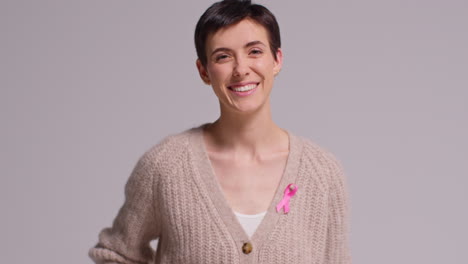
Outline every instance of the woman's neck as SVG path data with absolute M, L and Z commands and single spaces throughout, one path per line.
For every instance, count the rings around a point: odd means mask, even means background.
M 289 141 L 287 133 L 272 121 L 270 107 L 265 107 L 254 113 L 245 114 L 233 113 L 221 110 L 221 115 L 218 120 L 206 127 L 205 132 L 208 149 L 215 152 L 230 152 L 237 157 L 250 160 L 256 159 L 274 152 L 278 152 L 287 151 L 289 147 Z

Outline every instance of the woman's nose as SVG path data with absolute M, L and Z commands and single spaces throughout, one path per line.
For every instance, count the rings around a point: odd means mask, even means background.
M 239 58 L 237 59 L 236 59 L 233 70 L 233 75 L 236 77 L 240 77 L 249 75 L 250 70 L 247 59 Z

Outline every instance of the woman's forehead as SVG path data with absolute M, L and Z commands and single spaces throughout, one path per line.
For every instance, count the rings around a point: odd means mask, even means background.
M 258 42 L 268 45 L 268 34 L 266 30 L 263 26 L 256 22 L 250 19 L 244 19 L 237 23 L 224 28 L 222 28 L 207 37 L 206 45 L 207 50 L 213 50 L 221 47 L 232 48 L 240 48 L 244 47 L 247 43 Z

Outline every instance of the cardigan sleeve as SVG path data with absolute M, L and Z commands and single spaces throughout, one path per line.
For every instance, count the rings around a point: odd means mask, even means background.
M 132 172 L 125 186 L 125 201 L 123 205 L 120 209 L 111 227 L 103 229 L 100 233 L 97 245 L 89 250 L 89 255 L 96 264 L 111 263 L 134 264 L 147 263 L 153 261 L 154 251 L 150 245 L 151 241 L 159 237 L 160 231 L 160 224 L 156 215 L 158 211 L 157 205 L 154 198 L 155 177 L 156 171 L 155 165 L 147 155 L 143 155 L 137 163 Z
M 331 170 L 329 190 L 329 203 L 328 224 L 325 263 L 330 264 L 350 264 L 351 260 L 348 235 L 349 227 L 348 219 L 349 214 L 348 191 L 345 176 L 341 164 L 335 159 L 333 159 Z

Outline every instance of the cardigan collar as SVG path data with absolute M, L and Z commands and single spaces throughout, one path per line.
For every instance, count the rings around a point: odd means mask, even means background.
M 252 255 L 257 255 L 262 246 L 268 239 L 268 235 L 275 227 L 280 217 L 285 216 L 282 210 L 276 213 L 276 205 L 282 200 L 285 188 L 291 183 L 295 182 L 298 171 L 299 164 L 302 148 L 301 139 L 290 132 L 286 130 L 289 137 L 289 152 L 283 174 L 272 201 L 268 208 L 265 216 L 251 238 L 248 237 L 228 203 L 224 195 L 220 185 L 216 177 L 207 152 L 203 136 L 203 129 L 208 124 L 204 124 L 192 130 L 190 141 L 191 152 L 194 154 L 194 158 L 199 157 L 195 162 L 195 166 L 206 190 L 205 190 L 216 209 L 219 215 L 237 246 L 241 259 L 241 263 L 248 263 Z M 251 243 L 253 247 L 253 251 L 248 255 L 242 254 L 242 245 L 247 242 Z M 294 203 L 292 203 L 290 208 L 294 208 Z

